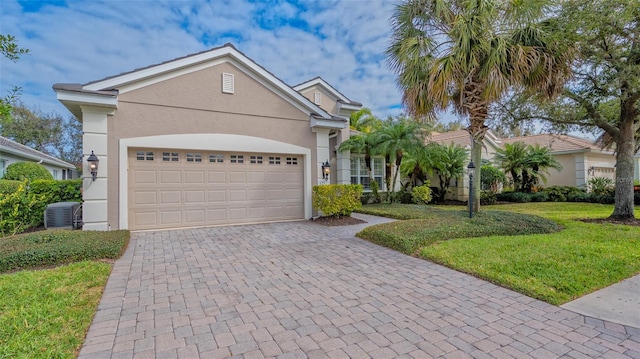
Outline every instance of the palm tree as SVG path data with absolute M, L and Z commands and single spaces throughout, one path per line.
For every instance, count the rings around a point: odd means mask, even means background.
M 466 165 L 465 164 L 468 158 L 468 152 L 462 146 L 453 144 L 447 145 L 437 144 L 433 144 L 428 147 L 431 161 L 431 166 L 439 179 L 439 202 L 444 202 L 446 195 L 449 191 L 450 184 L 452 179 L 461 177 L 464 173 Z
M 552 168 L 559 171 L 562 169 L 562 165 L 552 156 L 548 147 L 542 147 L 537 144 L 534 146 L 528 146 L 527 151 L 527 155 L 525 159 L 525 164 L 528 169 L 528 181 L 524 181 L 524 172 L 523 175 L 523 188 L 525 192 L 532 192 L 532 187 L 539 183 L 540 180 L 546 183 L 546 178 L 545 174 L 548 174 L 547 169 Z
M 427 133 L 423 126 L 412 120 L 404 118 L 394 119 L 390 118 L 384 121 L 382 127 L 373 133 L 377 145 L 376 150 L 380 153 L 385 155 L 387 159 L 387 167 L 392 170 L 387 172 L 387 176 L 388 190 L 391 194 L 390 199 L 395 201 L 395 189 L 403 158 L 405 154 L 413 151 L 417 148 L 424 146 L 424 141 Z M 395 164 L 395 171 L 390 167 Z M 389 176 L 392 172 L 393 176 Z
M 514 185 L 514 189 L 518 189 L 522 187 L 523 180 L 522 182 L 521 174 L 525 166 L 527 154 L 527 148 L 524 142 L 519 141 L 512 143 L 505 143 L 503 148 L 497 150 L 495 155 L 494 160 L 499 167 L 510 174 Z
M 351 153 L 355 153 L 364 155 L 364 158 L 369 174 L 370 185 L 374 182 L 372 170 L 372 158 L 376 153 L 376 138 L 374 133 L 364 132 L 352 135 L 338 146 L 338 151 L 342 152 L 347 151 Z
M 554 97 L 561 91 L 571 72 L 570 67 L 573 52 L 564 48 L 549 34 L 553 24 L 551 21 L 539 22 L 548 12 L 549 0 L 510 1 L 492 0 L 407 0 L 396 7 L 392 20 L 393 29 L 392 42 L 386 52 L 391 67 L 398 75 L 397 82 L 403 93 L 403 103 L 411 115 L 418 118 L 435 116 L 436 111 L 445 111 L 452 106 L 459 114 L 469 116 L 470 122 L 468 129 L 473 139 L 472 156 L 473 163 L 481 163 L 482 142 L 488 128 L 485 124 L 491 104 L 501 99 L 509 90 L 522 88 L 548 98 Z M 476 175 L 473 180 L 475 209 L 479 208 L 481 175 Z
M 361 132 L 366 132 L 364 133 L 372 132 L 375 128 L 379 127 L 380 121 L 377 117 L 373 116 L 371 110 L 367 108 L 364 108 L 352 113 L 349 119 L 350 129 Z

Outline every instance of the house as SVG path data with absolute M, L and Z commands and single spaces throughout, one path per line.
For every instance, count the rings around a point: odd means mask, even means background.
M 548 147 L 551 153 L 554 157 L 562 166 L 562 170 L 548 169 L 547 181 L 542 185 L 547 186 L 570 186 L 585 187 L 590 178 L 599 177 L 606 177 L 615 180 L 615 169 L 616 159 L 613 150 L 600 148 L 600 146 L 591 141 L 574 136 L 553 134 L 541 134 L 535 135 L 502 139 L 503 143 L 509 143 L 522 142 L 528 145 L 538 145 L 542 147 Z
M 313 185 L 325 183 L 350 183 L 350 155 L 336 153 L 335 146 L 348 136 L 348 116 L 362 105 L 352 101 L 319 77 L 291 87 L 231 45 L 227 44 L 213 49 L 84 84 L 57 84 L 53 86 L 58 98 L 83 124 L 83 153 L 87 156 L 93 152 L 99 159 L 98 170 L 94 181 L 87 162 L 83 162 L 83 211 L 84 229 L 96 230 L 121 229 L 141 230 L 304 219 L 312 218 L 311 194 Z M 325 180 L 322 168 L 325 163 L 331 164 L 329 178 Z
M 55 180 L 70 179 L 74 177 L 75 167 L 74 165 L 16 142 L 0 136 L 0 178 L 4 177 L 6 169 L 10 164 L 18 162 L 36 162 L 42 164 L 52 175 Z

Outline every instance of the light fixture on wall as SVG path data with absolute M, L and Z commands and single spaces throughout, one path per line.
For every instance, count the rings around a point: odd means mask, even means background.
M 89 169 L 92 176 L 92 180 L 95 181 L 97 176 L 98 170 L 99 160 L 92 150 L 90 157 L 89 155 L 87 161 L 89 164 Z
M 323 163 L 322 166 L 322 171 L 323 179 L 326 180 L 329 178 L 330 172 L 330 165 L 328 161 L 328 160 Z
M 473 195 L 473 180 L 475 173 L 476 166 L 474 164 L 472 160 L 467 167 L 468 168 L 469 178 L 469 201 L 468 199 L 469 207 L 469 218 L 473 218 L 473 200 L 474 202 Z

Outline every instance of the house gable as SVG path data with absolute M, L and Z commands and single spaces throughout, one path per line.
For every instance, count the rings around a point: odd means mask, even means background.
M 363 104 L 352 101 L 320 77 L 315 78 L 292 87 L 312 102 L 321 107 L 329 113 L 348 117 L 351 113 L 360 110 Z

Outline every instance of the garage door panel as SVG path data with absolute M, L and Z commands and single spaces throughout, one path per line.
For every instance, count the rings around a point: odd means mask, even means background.
M 223 162 L 208 162 L 211 154 L 201 150 L 204 162 L 186 162 L 186 154 L 190 151 L 174 150 L 139 149 L 136 151 L 155 152 L 154 159 L 141 161 L 137 160 L 135 151 L 129 154 L 129 221 L 131 229 L 154 229 L 236 223 L 250 223 L 304 218 L 303 166 L 302 159 L 298 156 L 297 165 L 285 164 L 286 155 L 275 155 L 282 158 L 282 164 L 269 164 L 266 160 L 262 163 L 249 161 L 252 156 L 265 159 L 274 155 L 247 153 L 249 154 L 214 152 L 225 157 Z M 161 152 L 178 153 L 179 161 L 164 161 Z M 244 163 L 230 163 L 231 154 L 244 157 Z
M 226 173 L 224 172 L 217 172 L 209 171 L 207 175 L 208 175 L 208 183 L 213 184 L 225 184 L 226 182 Z
M 176 210 L 174 211 L 161 211 L 160 213 L 160 217 L 161 221 L 160 225 L 172 225 L 181 224 L 182 222 L 182 211 L 180 210 Z
M 166 170 L 161 170 L 160 173 L 160 179 L 159 183 L 162 184 L 180 184 L 182 181 L 182 175 L 181 171 L 175 170 L 170 171 Z
M 188 204 L 204 204 L 205 202 L 205 191 L 203 190 L 189 190 L 185 191 L 185 203 Z
M 231 184 L 245 184 L 246 182 L 246 173 L 244 172 L 234 171 L 230 171 L 228 174 L 228 183 Z
M 243 207 L 241 208 L 230 208 L 227 210 L 228 218 L 229 220 L 236 221 L 242 221 L 247 219 L 247 209 Z
M 222 189 L 223 190 L 211 190 L 207 192 L 207 202 L 210 203 L 222 203 L 226 202 L 226 190 Z
M 141 191 L 137 192 L 133 193 L 134 200 L 134 204 L 139 205 L 156 205 L 157 203 L 157 192 L 153 191 Z
M 178 191 L 173 190 L 175 191 L 160 191 L 160 198 L 161 200 L 159 204 L 161 205 L 170 204 L 180 204 L 181 200 L 182 192 L 178 190 Z
M 191 225 L 196 224 L 202 224 L 206 223 L 205 220 L 205 211 L 204 209 L 201 209 L 197 210 L 186 210 L 185 213 L 185 221 L 186 223 Z
M 204 184 L 205 182 L 205 172 L 203 171 L 184 171 L 184 183 L 191 184 Z

